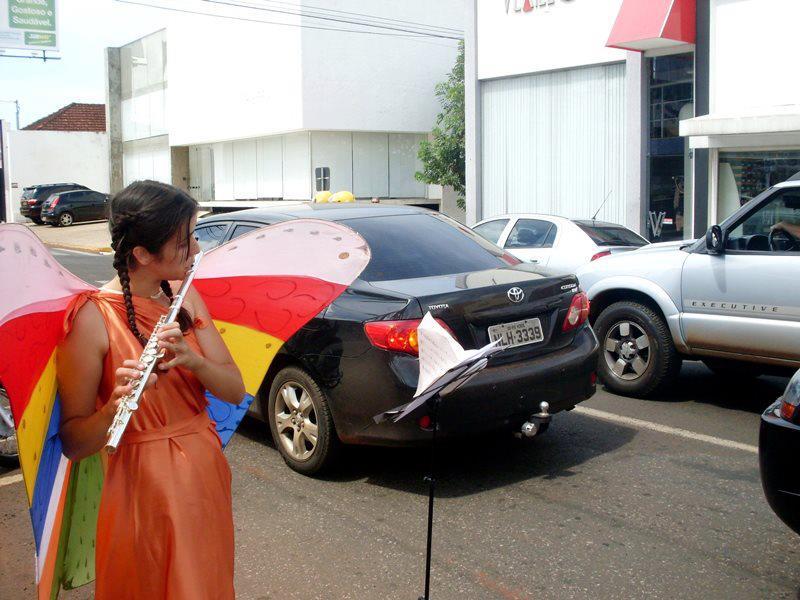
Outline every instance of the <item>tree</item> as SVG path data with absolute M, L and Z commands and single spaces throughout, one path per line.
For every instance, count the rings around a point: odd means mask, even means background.
M 452 186 L 458 195 L 458 207 L 465 209 L 465 122 L 464 64 L 465 58 L 464 42 L 460 40 L 456 62 L 446 81 L 437 83 L 435 93 L 442 107 L 442 111 L 438 115 L 430 140 L 421 141 L 418 155 L 423 164 L 423 171 L 415 173 L 417 180 L 430 184 L 437 184 L 445 186 Z

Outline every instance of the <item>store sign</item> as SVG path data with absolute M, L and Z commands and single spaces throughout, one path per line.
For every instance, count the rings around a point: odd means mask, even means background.
M 532 12 L 541 9 L 547 9 L 556 4 L 556 0 L 505 0 L 506 14 L 513 12 L 517 13 L 524 12 Z M 567 2 L 571 0 L 558 0 L 561 2 Z
M 16 49 L 37 51 L 58 49 L 57 24 L 57 0 L 0 0 L 0 49 Z

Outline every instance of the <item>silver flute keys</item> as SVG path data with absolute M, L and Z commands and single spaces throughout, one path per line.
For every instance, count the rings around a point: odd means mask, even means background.
M 174 321 L 182 305 L 185 296 L 194 277 L 203 254 L 202 250 L 194 258 L 194 262 L 183 281 L 179 291 L 175 295 L 167 313 L 160 318 L 150 335 L 139 360 L 145 367 L 139 378 L 131 379 L 130 383 L 132 390 L 130 394 L 122 397 L 111 425 L 108 430 L 108 438 L 105 448 L 109 454 L 113 454 L 116 450 L 133 413 L 138 409 L 140 400 L 146 383 L 159 361 L 164 355 L 164 351 L 159 352 L 158 347 L 157 333 L 165 323 Z

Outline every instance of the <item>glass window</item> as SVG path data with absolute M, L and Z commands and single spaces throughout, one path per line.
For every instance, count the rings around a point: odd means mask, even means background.
M 510 233 L 504 248 L 511 249 L 542 248 L 549 232 L 553 225 L 551 222 L 534 219 L 519 219 Z
M 234 239 L 240 236 L 250 232 L 261 227 L 261 226 L 240 224 L 235 226 L 232 234 L 230 240 Z
M 344 220 L 344 224 L 352 228 L 364 237 L 371 249 L 371 259 L 360 279 L 367 281 L 384 281 L 463 273 L 508 266 L 509 262 L 502 260 L 503 251 L 481 237 L 468 228 L 453 223 L 444 217 L 432 214 L 413 214 L 387 217 L 375 217 Z
M 800 190 L 792 189 L 777 191 L 768 202 L 756 211 L 748 216 L 735 228 L 728 235 L 726 247 L 733 250 L 766 251 L 775 251 L 780 252 L 800 250 Z M 773 227 L 780 223 L 783 233 L 774 235 L 771 246 L 769 237 Z
M 330 167 L 316 167 L 315 170 L 315 191 L 330 191 Z
M 719 152 L 718 176 L 717 221 L 720 222 L 732 214 L 740 207 L 764 190 L 789 178 L 800 170 L 800 150 L 787 150 L 783 151 L 753 151 Z
M 229 223 L 220 223 L 198 226 L 195 229 L 195 236 L 202 250 L 210 249 L 219 245 L 223 239 L 229 227 Z
M 475 226 L 473 230 L 487 240 L 495 244 L 497 244 L 501 235 L 505 228 L 509 220 L 507 219 L 497 219 Z
M 599 246 L 629 246 L 640 247 L 648 244 L 647 240 L 627 228 L 617 226 L 591 225 L 584 223 L 576 222 L 576 224 L 583 232 L 587 234 L 594 243 Z

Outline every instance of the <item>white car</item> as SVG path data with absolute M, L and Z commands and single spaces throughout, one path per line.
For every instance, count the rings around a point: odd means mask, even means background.
M 555 270 L 574 273 L 578 267 L 605 256 L 632 250 L 650 244 L 646 239 L 621 225 L 595 220 L 575 220 L 549 215 L 520 213 L 502 215 L 483 220 L 473 227 L 474 231 L 489 241 L 497 245 L 524 262 L 533 263 Z

